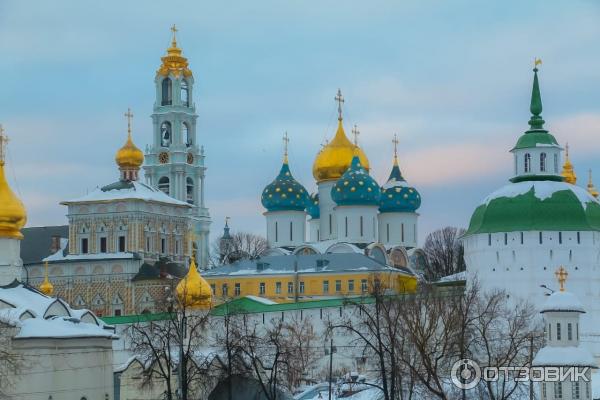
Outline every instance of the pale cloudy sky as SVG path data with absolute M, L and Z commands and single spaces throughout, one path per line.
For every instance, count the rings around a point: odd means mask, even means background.
M 391 166 L 393 133 L 400 135 L 399 156 L 404 176 L 422 192 L 421 238 L 433 229 L 447 225 L 466 226 L 473 209 L 484 196 L 507 181 L 513 166 L 508 151 L 527 126 L 533 57 L 543 58 L 540 76 L 546 125 L 562 144 L 569 140 L 580 183 L 585 184 L 588 168 L 595 169 L 600 184 L 600 1 L 593 1 L 436 1 L 231 1 L 227 2 L 71 1 L 0 0 L 0 120 L 11 137 L 9 179 L 28 207 L 30 226 L 66 223 L 65 208 L 57 203 L 117 179 L 114 154 L 124 141 L 127 126 L 123 114 L 129 106 L 134 110 L 134 140 L 141 148 L 151 141 L 151 115 L 154 98 L 154 74 L 169 43 L 169 27 L 176 22 L 180 41 L 196 77 L 195 100 L 199 116 L 198 137 L 207 152 L 207 202 L 213 218 L 213 231 L 221 231 L 225 215 L 232 217 L 233 228 L 265 233 L 259 194 L 280 170 L 283 131 L 289 131 L 291 169 L 297 179 L 313 192 L 312 161 L 324 139 L 332 137 L 336 125 L 334 95 L 339 86 L 345 95 L 345 124 L 348 132 L 354 123 L 361 129 L 360 141 L 370 159 L 374 176 L 383 184 Z

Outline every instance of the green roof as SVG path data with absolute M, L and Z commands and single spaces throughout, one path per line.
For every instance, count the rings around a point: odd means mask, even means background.
M 518 140 L 515 146 L 512 150 L 527 148 L 532 148 L 542 146 L 548 147 L 549 146 L 559 146 L 558 142 L 552 134 L 545 130 L 531 130 L 524 133 Z
M 212 314 L 216 316 L 222 316 L 233 313 L 255 313 L 274 312 L 295 310 L 306 309 L 323 308 L 342 307 L 350 301 L 354 302 L 371 303 L 374 301 L 372 297 L 362 297 L 340 298 L 330 299 L 310 300 L 286 303 L 276 303 L 270 304 L 267 302 L 263 302 L 247 297 L 235 299 L 217 306 L 212 310 Z
M 532 181 L 510 184 L 499 190 L 496 195 L 492 194 L 489 199 L 477 208 L 472 215 L 469 227 L 465 235 L 501 232 L 526 231 L 600 231 L 600 204 L 582 188 L 562 182 L 540 181 Z M 536 189 L 541 193 L 536 195 Z

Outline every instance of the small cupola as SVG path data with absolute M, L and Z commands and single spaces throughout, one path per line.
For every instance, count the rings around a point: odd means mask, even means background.
M 382 186 L 381 191 L 380 211 L 384 213 L 389 212 L 414 212 L 421 206 L 421 197 L 419 193 L 415 188 L 408 185 L 401 173 L 399 166 L 397 152 L 397 139 L 396 135 L 393 142 L 395 146 L 394 151 L 394 160 L 392 169 L 389 177 L 386 183 Z
M 366 206 L 378 206 L 380 199 L 380 189 L 377 183 L 369 174 L 365 168 L 361 164 L 358 150 L 356 150 L 350 166 L 335 184 L 332 188 L 331 195 L 335 203 L 339 206 L 361 205 Z
M 129 108 L 128 111 L 125 115 L 128 121 L 128 134 L 126 142 L 117 152 L 115 156 L 115 160 L 121 172 L 121 180 L 126 181 L 137 181 L 139 170 L 144 160 L 144 153 L 133 143 L 131 133 L 131 120 L 133 116 Z

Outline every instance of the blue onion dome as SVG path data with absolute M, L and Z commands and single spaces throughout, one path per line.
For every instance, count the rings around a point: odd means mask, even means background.
M 414 212 L 421 206 L 421 197 L 418 191 L 414 188 L 409 186 L 403 177 L 399 168 L 397 157 L 395 157 L 393 168 L 387 181 L 381 189 L 381 193 L 380 212 Z
M 332 198 L 338 205 L 379 205 L 380 195 L 380 188 L 376 181 L 372 178 L 361 164 L 358 153 L 355 152 L 350 166 L 338 180 L 333 187 L 331 192 Z
M 267 185 L 263 191 L 261 199 L 262 205 L 269 211 L 304 211 L 307 204 L 308 195 L 306 189 L 297 181 L 293 177 L 290 171 L 287 159 L 286 157 L 282 166 L 279 174 L 274 181 Z
M 318 193 L 314 193 L 309 196 L 309 197 L 307 201 L 307 205 L 306 210 L 309 215 L 312 219 L 319 219 L 320 217 L 319 198 Z

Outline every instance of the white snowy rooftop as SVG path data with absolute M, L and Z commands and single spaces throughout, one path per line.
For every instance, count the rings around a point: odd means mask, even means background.
M 563 291 L 556 291 L 548 297 L 546 301 L 542 306 L 539 313 L 552 312 L 567 312 L 569 311 L 574 312 L 585 313 L 585 310 L 582 304 L 577 297 L 573 294 L 569 292 Z
M 555 347 L 548 346 L 541 349 L 537 354 L 532 363 L 533 366 L 545 367 L 546 366 L 561 366 L 590 367 L 597 368 L 596 361 L 590 352 L 582 347 L 568 346 Z
M 99 187 L 90 193 L 74 199 L 62 202 L 63 205 L 68 205 L 73 203 L 102 202 L 116 200 L 126 200 L 130 199 L 163 203 L 188 207 L 192 207 L 188 203 L 175 199 L 169 196 L 162 191 L 140 182 L 134 181 L 129 182 L 120 182 L 100 188 Z
M 50 297 L 43 294 L 36 289 L 16 281 L 6 286 L 0 286 L 0 322 L 19 328 L 15 339 L 36 338 L 89 338 L 93 337 L 111 339 L 117 339 L 112 328 L 101 321 L 90 311 L 85 309 L 77 310 L 71 309 L 68 304 L 60 299 Z

